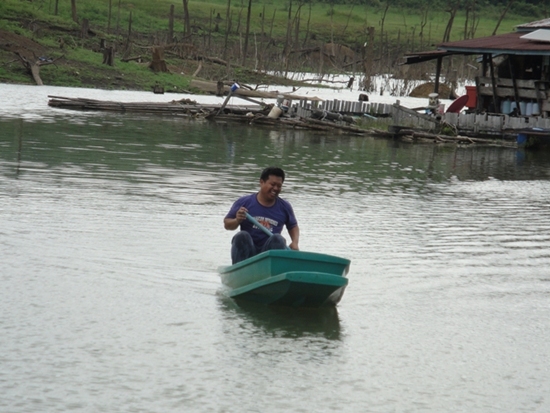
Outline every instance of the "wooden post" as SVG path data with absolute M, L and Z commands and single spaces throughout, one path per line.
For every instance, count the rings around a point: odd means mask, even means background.
M 496 80 L 494 70 L 494 66 L 493 62 L 492 55 L 488 55 L 490 72 L 492 85 L 493 95 L 493 102 L 495 113 L 496 113 L 499 109 L 497 105 L 497 95 Z
M 437 59 L 436 68 L 436 75 L 435 80 L 434 93 L 438 93 L 439 89 L 439 84 L 441 72 L 442 62 L 442 57 L 438 57 Z
M 514 70 L 513 65 L 511 61 L 512 55 L 508 55 L 508 60 L 509 68 L 512 80 L 514 92 L 514 99 L 516 103 L 516 107 L 519 115 L 524 115 L 521 112 L 519 96 L 517 83 Z

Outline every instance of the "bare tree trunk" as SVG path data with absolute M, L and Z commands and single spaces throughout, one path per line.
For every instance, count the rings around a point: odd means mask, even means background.
M 116 33 L 117 37 L 118 37 L 120 33 L 120 29 L 119 25 L 120 21 L 120 14 L 121 4 L 121 0 L 119 0 L 118 5 L 117 17 L 116 26 Z
M 310 1 L 309 6 L 309 11 L 308 18 L 304 40 L 302 48 L 303 47 L 305 47 L 309 37 L 309 31 L 311 19 L 312 8 L 312 4 Z
M 131 44 L 132 24 L 132 13 L 131 11 L 129 15 L 128 32 L 127 39 L 124 54 L 124 56 L 127 57 L 131 50 Z
M 112 7 L 112 0 L 109 0 L 108 17 L 107 33 L 110 34 L 111 26 Z
M 298 47 L 299 43 L 299 36 L 301 17 L 301 12 L 302 4 L 299 4 L 298 9 L 295 14 L 294 25 L 294 33 L 295 33 L 294 37 L 293 48 Z
M 424 7 L 421 11 L 421 16 L 420 29 L 419 36 L 420 42 L 419 49 L 422 50 L 423 48 L 424 30 L 426 25 L 428 21 L 428 15 L 429 7 Z
M 54 16 L 55 14 L 57 17 L 58 13 L 58 6 L 59 0 L 55 0 Z
M 132 33 L 132 13 L 131 11 L 129 15 L 128 32 L 128 41 L 130 41 Z
M 240 29 L 241 24 L 242 10 L 243 10 L 242 6 L 242 2 L 241 4 L 241 8 L 239 10 L 237 21 L 237 26 L 235 32 L 236 33 L 240 35 L 242 34 L 241 31 L 241 27 Z
M 371 78 L 372 74 L 372 64 L 374 57 L 374 50 L 375 28 L 373 27 L 367 27 L 368 34 L 368 38 L 366 48 L 363 49 L 365 54 L 363 57 L 364 75 L 363 90 L 370 92 L 372 88 Z
M 252 0 L 249 0 L 248 4 L 247 17 L 246 23 L 245 38 L 242 60 L 242 65 L 245 66 L 247 53 L 248 51 L 249 34 L 250 30 L 250 22 L 251 14 Z
M 184 16 L 184 34 L 186 37 L 190 37 L 191 35 L 190 17 L 188 7 L 189 0 L 183 0 Z
M 450 16 L 446 27 L 445 30 L 442 42 L 446 42 L 450 41 L 450 35 L 452 30 L 453 22 L 454 24 L 454 19 L 458 10 L 458 7 L 455 7 L 447 11 L 450 13 Z
M 226 17 L 226 29 L 224 47 L 223 57 L 225 61 L 227 57 L 228 43 L 228 39 L 231 28 L 231 21 L 232 17 L 231 8 L 231 0 L 228 0 L 227 4 Z
M 261 65 L 260 68 L 262 69 L 265 67 L 263 63 L 266 59 L 266 55 L 270 45 L 271 45 L 272 39 L 272 35 L 274 23 L 275 18 L 277 9 L 275 8 L 273 12 L 273 15 L 270 24 L 270 31 L 268 36 L 267 37 L 267 43 L 264 48 L 260 56 Z
M 169 21 L 169 27 L 167 43 L 171 43 L 173 41 L 174 35 L 174 11 L 175 7 L 173 4 L 170 6 Z
M 71 0 L 71 7 L 72 15 L 72 19 L 74 22 L 78 22 L 76 6 L 76 0 Z
M 463 38 L 465 41 L 468 37 L 468 30 L 470 14 L 470 8 L 468 7 L 467 6 L 465 12 L 465 16 L 464 31 Z
M 210 14 L 209 28 L 208 37 L 208 41 L 207 43 L 208 49 L 209 51 L 211 46 L 212 30 L 212 25 L 214 13 L 215 13 L 214 9 L 211 9 Z
M 349 22 L 351 18 L 354 7 L 355 4 L 353 3 L 351 7 L 350 12 L 349 12 L 345 27 L 344 28 L 342 32 L 342 37 L 344 37 L 346 31 L 349 24 Z
M 287 27 L 285 40 L 285 44 L 283 53 L 285 56 L 285 60 L 288 55 L 290 47 L 290 40 L 292 25 L 292 0 L 290 0 L 289 4 L 289 8 L 287 20 Z
M 515 1 L 516 0 L 509 0 L 507 5 L 506 7 L 501 14 L 498 21 L 496 26 L 492 34 L 493 35 L 495 35 L 502 21 L 510 8 Z
M 380 31 L 381 29 L 380 38 L 380 57 L 382 57 L 383 50 L 384 30 L 384 24 L 387 13 L 391 3 L 389 0 L 386 2 L 386 6 L 383 13 L 381 21 L 381 26 Z
M 18 52 L 14 52 L 20 60 L 23 65 L 31 75 L 35 81 L 38 86 L 43 85 L 43 82 L 40 76 L 40 67 L 45 65 L 54 64 L 56 60 L 60 59 L 64 56 L 62 56 L 54 60 L 42 61 L 39 60 L 35 61 L 31 61 L 24 56 Z

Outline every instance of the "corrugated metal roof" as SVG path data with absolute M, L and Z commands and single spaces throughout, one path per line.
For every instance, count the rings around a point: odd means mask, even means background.
M 438 50 L 443 50 L 448 52 L 466 54 L 501 54 L 524 55 L 550 55 L 550 43 L 544 42 L 539 42 L 521 38 L 526 33 L 522 32 L 514 32 L 512 33 L 459 41 L 442 43 L 438 45 Z
M 530 31 L 534 29 L 546 28 L 550 28 L 550 18 L 540 20 L 523 24 L 516 26 L 517 31 Z

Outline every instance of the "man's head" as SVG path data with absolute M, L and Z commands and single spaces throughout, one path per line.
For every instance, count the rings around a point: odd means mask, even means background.
M 268 180 L 270 175 L 277 176 L 275 177 L 280 177 L 284 183 L 285 178 L 285 173 L 281 168 L 275 167 L 266 167 L 262 172 L 260 178 L 261 181 L 266 181 Z
M 271 205 L 275 203 L 276 199 L 281 191 L 282 187 L 285 177 L 285 173 L 281 168 L 273 167 L 268 167 L 262 171 L 260 179 L 260 191 L 259 193 L 260 197 L 259 199 L 262 204 L 267 205 Z

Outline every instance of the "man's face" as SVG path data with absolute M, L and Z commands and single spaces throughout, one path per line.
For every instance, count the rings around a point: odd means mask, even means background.
M 283 183 L 282 178 L 274 175 L 270 175 L 266 181 L 260 180 L 260 191 L 263 197 L 267 200 L 274 202 L 277 197 L 281 191 Z

